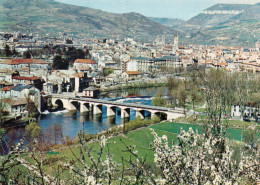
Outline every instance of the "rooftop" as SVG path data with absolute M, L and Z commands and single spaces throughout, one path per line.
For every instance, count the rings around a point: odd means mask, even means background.
M 94 91 L 98 89 L 93 86 L 91 86 L 83 90 L 86 91 Z
M 3 88 L 2 87 L 1 91 L 9 91 L 15 86 L 8 86 Z
M 125 72 L 129 75 L 139 75 L 142 74 L 138 71 L 127 71 Z
M 96 62 L 90 59 L 78 59 L 73 63 L 77 63 L 88 64 L 96 64 Z
M 21 91 L 25 89 L 30 89 L 30 88 L 34 86 L 32 85 L 27 85 L 19 84 L 15 86 L 11 89 L 14 91 Z
M 4 61 L 0 63 L 3 64 L 11 65 L 26 64 L 48 64 L 47 62 L 37 59 L 6 59 L 8 60 L 4 60 Z
M 30 77 L 20 76 L 13 76 L 12 79 L 21 80 L 32 81 L 39 80 L 42 78 L 35 76 Z

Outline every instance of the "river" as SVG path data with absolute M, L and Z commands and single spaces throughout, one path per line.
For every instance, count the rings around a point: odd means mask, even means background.
M 116 116 L 108 117 L 106 115 L 106 108 L 104 105 L 102 108 L 102 114 L 98 115 L 93 115 L 89 112 L 90 113 L 83 113 L 83 114 L 78 111 L 71 112 L 66 110 L 56 112 L 52 112 L 44 111 L 37 119 L 40 128 L 45 130 L 56 122 L 62 126 L 62 130 L 63 136 L 68 136 L 72 139 L 75 138 L 80 130 L 90 134 L 95 134 L 108 129 L 113 126 L 122 124 L 124 120 L 126 122 L 135 118 L 135 111 L 133 110 L 130 111 L 130 118 L 126 118 L 122 121 L 120 114 L 117 109 Z M 129 103 L 136 103 L 148 105 L 151 105 L 152 98 L 159 90 L 165 97 L 168 91 L 166 87 L 154 87 L 152 88 L 141 88 L 131 89 L 119 91 L 112 91 L 101 96 L 101 100 L 102 99 L 117 101 Z M 24 135 L 25 129 L 24 127 L 17 127 L 7 130 L 7 138 L 12 141 L 17 141 Z

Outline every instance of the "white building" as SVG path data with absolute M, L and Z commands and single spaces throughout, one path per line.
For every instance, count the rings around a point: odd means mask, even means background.
M 80 70 L 87 69 L 92 68 L 90 69 L 95 69 L 99 66 L 97 64 L 94 60 L 88 59 L 78 59 L 74 62 L 74 66 L 75 68 Z
M 126 66 L 127 64 L 126 71 L 138 71 L 138 64 L 136 60 L 134 60 L 127 62 Z
M 255 108 L 257 107 L 252 107 L 246 106 L 243 108 L 245 110 L 242 110 L 242 108 L 240 106 L 236 105 L 237 106 L 232 106 L 231 109 L 231 115 L 232 117 L 246 120 L 253 120 L 251 121 L 258 120 L 259 122 L 260 118 L 260 114 L 259 109 Z

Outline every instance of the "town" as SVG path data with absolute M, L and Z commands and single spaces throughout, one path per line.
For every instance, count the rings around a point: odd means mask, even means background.
M 192 184 L 230 184 L 248 182 L 254 184 L 259 182 L 259 159 L 260 154 L 259 133 L 260 111 L 259 81 L 260 77 L 260 42 L 256 42 L 254 47 L 231 47 L 216 45 L 184 45 L 178 35 L 158 35 L 153 42 L 136 41 L 132 38 L 119 39 L 98 37 L 79 39 L 65 33 L 59 33 L 60 37 L 44 36 L 17 32 L 13 33 L 1 32 L 0 37 L 0 184 L 63 184 Z
M 194 0 L 169 1 L 153 0 L 130 1 L 123 0 L 0 0 L 0 185 L 82 185 L 191 185 L 245 185 L 260 185 L 260 0 L 220 0 L 216 1 Z
M 167 79 L 171 77 L 181 77 L 184 72 L 191 70 L 194 65 L 205 70 L 212 68 L 220 68 L 225 70 L 230 73 L 239 72 L 243 71 L 256 74 L 260 72 L 260 42 L 256 43 L 254 48 L 195 45 L 180 45 L 178 35 L 174 35 L 174 43 L 167 43 L 164 35 L 158 35 L 156 39 L 153 43 L 143 43 L 137 42 L 130 38 L 122 40 L 117 40 L 102 38 L 75 40 L 65 34 L 59 38 L 35 37 L 32 34 L 28 35 L 17 32 L 18 33 L 1 33 L 0 48 L 2 58 L 0 60 L 0 96 L 2 104 L 2 112 L 1 123 L 35 116 L 36 113 L 41 113 L 49 109 L 48 98 L 54 95 L 65 95 L 75 97 L 80 97 L 97 98 L 101 92 L 119 88 L 126 88 L 134 84 L 144 84 L 152 86 L 157 83 L 167 83 Z M 236 112 L 232 115 L 238 115 L 240 112 Z

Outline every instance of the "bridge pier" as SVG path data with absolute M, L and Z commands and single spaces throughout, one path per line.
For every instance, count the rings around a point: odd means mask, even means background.
M 77 110 L 75 106 L 69 101 L 65 104 L 64 103 L 64 108 L 65 108 L 70 111 L 74 111 Z
M 142 119 L 144 119 L 144 114 L 140 111 L 142 110 L 136 110 L 136 117 L 138 117 L 138 116 Z
M 108 118 L 110 116 L 115 116 L 116 114 L 116 107 L 114 106 L 107 106 L 107 114 Z
M 156 116 L 155 112 L 151 112 L 151 119 L 155 118 Z
M 102 114 L 102 105 L 98 104 L 100 105 L 95 105 L 94 103 L 93 108 L 93 112 L 94 116 L 96 114 Z
M 81 113 L 88 112 L 90 111 L 90 107 L 87 107 L 84 103 L 80 103 L 80 111 Z
M 121 118 L 131 117 L 130 116 L 130 109 L 125 109 L 121 108 Z

